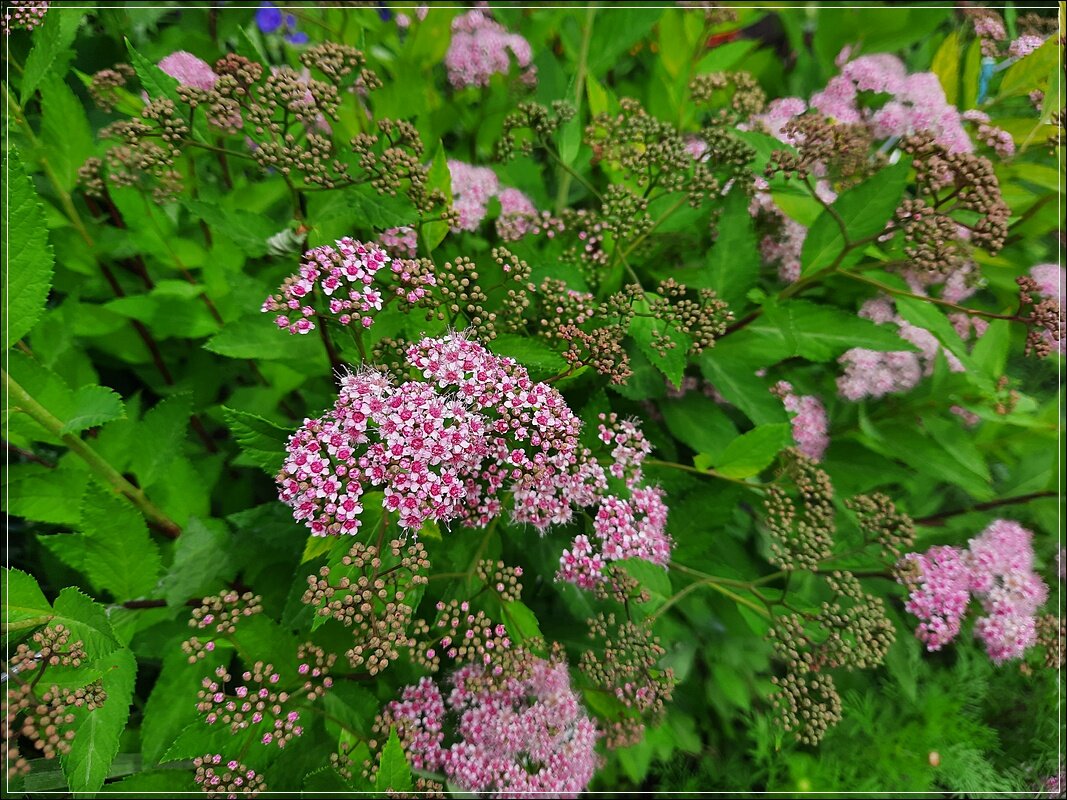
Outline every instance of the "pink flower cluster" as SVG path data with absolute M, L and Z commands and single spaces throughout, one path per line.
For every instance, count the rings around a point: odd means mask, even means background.
M 481 9 L 473 9 L 457 17 L 452 21 L 452 38 L 445 59 L 449 82 L 456 88 L 471 86 L 487 86 L 493 74 L 508 75 L 513 61 L 521 71 L 521 79 L 530 85 L 536 81 L 536 68 L 532 66 L 532 51 L 528 42 L 521 35 L 510 33 Z
M 781 98 L 770 103 L 766 111 L 755 119 L 773 135 L 791 144 L 790 137 L 783 135 L 782 128 L 787 122 L 811 109 L 840 123 L 868 125 L 876 137 L 886 139 L 897 138 L 919 131 L 928 131 L 951 152 L 972 152 L 973 145 L 963 127 L 960 111 L 947 101 L 937 76 L 931 72 L 908 74 L 903 62 L 894 55 L 883 53 L 862 56 L 847 62 L 848 53 L 844 51 L 838 60 L 842 73 L 831 78 L 824 89 L 811 96 L 810 103 L 795 97 Z M 862 93 L 890 96 L 879 108 L 864 107 Z
M 603 567 L 612 562 L 632 558 L 642 559 L 665 567 L 670 557 L 672 542 L 666 531 L 668 510 L 661 489 L 643 484 L 643 462 L 651 451 L 651 445 L 636 424 L 612 415 L 601 415 L 599 438 L 604 444 L 612 447 L 611 455 L 612 461 L 608 470 L 610 477 L 623 483 L 628 497 L 607 494 L 607 477 L 595 462 L 586 461 L 583 466 L 589 477 L 583 485 L 591 490 L 590 501 L 599 500 L 599 506 L 593 521 L 593 539 L 583 533 L 576 536 L 569 549 L 562 551 L 557 578 L 587 589 L 593 588 L 604 580 Z
M 401 527 L 417 530 L 428 520 L 482 527 L 502 512 L 505 491 L 513 496 L 512 519 L 544 533 L 549 527 L 571 522 L 575 508 L 601 505 L 594 524 L 597 553 L 583 536 L 587 553 L 579 559 L 564 551 L 560 577 L 589 587 L 600 580 L 600 569 L 605 562 L 637 556 L 664 565 L 669 558 L 670 540 L 665 531 L 667 510 L 660 490 L 641 485 L 641 462 L 652 448 L 634 423 L 606 416 L 600 427 L 600 440 L 613 447 L 610 475 L 625 484 L 626 496 L 608 495 L 608 475 L 589 450 L 579 445 L 580 422 L 557 390 L 531 380 L 525 368 L 509 358 L 499 357 L 458 332 L 438 339 L 427 338 L 407 349 L 407 361 L 423 378 L 394 385 L 387 376 L 369 369 L 344 378 L 336 405 L 318 419 L 308 419 L 289 440 L 286 459 L 277 479 L 280 497 L 316 536 L 357 533 L 366 485 L 383 488 L 385 509 L 397 514 Z
M 933 334 L 908 322 L 898 315 L 891 301 L 885 298 L 875 298 L 864 304 L 858 314 L 878 324 L 896 324 L 901 339 L 917 347 L 917 351 L 876 351 L 863 348 L 851 348 L 838 359 L 845 371 L 837 380 L 839 394 L 848 400 L 857 401 L 867 398 L 877 399 L 891 393 L 907 392 L 916 386 L 924 376 L 931 375 L 939 353 L 944 356 L 951 371 L 962 372 L 964 367 L 956 356 L 941 345 Z
M 910 553 L 903 558 L 914 572 L 914 577 L 908 576 L 910 594 L 904 609 L 921 620 L 915 634 L 931 652 L 938 650 L 957 637 L 970 600 L 970 571 L 959 549 L 948 546 L 934 546 L 924 554 Z
M 379 237 L 379 243 L 392 257 L 411 259 L 415 257 L 417 252 L 417 233 L 414 228 L 405 226 L 390 228 L 382 232 Z
M 978 600 L 985 614 L 975 621 L 975 635 L 983 644 L 990 658 L 997 664 L 1022 657 L 1026 649 L 1036 642 L 1036 613 L 1048 596 L 1048 588 L 1033 568 L 1032 532 L 1013 521 L 996 519 L 977 537 L 971 539 L 967 550 L 944 546 L 932 548 L 924 554 L 910 553 L 904 559 L 913 569 L 902 580 L 911 590 L 905 608 L 920 619 L 916 634 L 930 650 L 937 650 L 957 636 L 971 597 Z
M 180 85 L 187 86 L 207 91 L 212 91 L 219 77 L 207 62 L 186 51 L 176 51 L 166 56 L 158 63 L 158 67 L 165 73 L 178 81 Z
M 336 247 L 325 245 L 307 251 L 298 273 L 286 278 L 278 292 L 265 300 L 261 310 L 266 313 L 276 313 L 275 324 L 292 334 L 306 334 L 315 329 L 314 318 L 329 315 L 345 326 L 357 322 L 367 329 L 374 323 L 372 313 L 382 309 L 385 293 L 391 292 L 408 303 L 414 303 L 427 295 L 436 282 L 432 274 L 413 269 L 413 262 L 400 259 L 392 260 L 378 244 L 364 243 L 346 237 L 336 242 Z M 392 268 L 383 274 L 392 276 L 392 283 L 387 286 L 381 273 L 386 264 Z M 315 307 L 325 301 L 325 311 Z
M 453 208 L 460 215 L 453 232 L 476 230 L 487 215 L 489 202 L 494 197 L 498 198 L 501 208 L 500 215 L 497 221 L 497 231 L 503 240 L 512 241 L 521 238 L 533 228 L 539 212 L 528 197 L 518 189 L 501 187 L 498 178 L 491 168 L 474 166 L 455 160 L 449 160 L 448 165 L 451 177 L 451 186 L 453 197 Z
M 799 395 L 795 393 L 791 384 L 785 381 L 779 381 L 772 390 L 782 399 L 785 409 L 790 413 L 793 437 L 799 451 L 816 462 L 820 461 L 829 445 L 828 420 L 824 405 L 817 397 L 809 395 Z
M 488 680 L 484 666 L 474 664 L 459 668 L 451 677 L 452 691 L 446 696 L 430 677 L 404 689 L 401 699 L 390 704 L 389 712 L 399 731 L 408 759 L 415 770 L 440 772 L 463 791 L 497 797 L 537 794 L 555 797 L 577 797 L 588 785 L 597 764 L 595 749 L 597 730 L 571 687 L 566 663 L 537 659 L 522 676 Z M 455 741 L 446 745 L 446 729 Z

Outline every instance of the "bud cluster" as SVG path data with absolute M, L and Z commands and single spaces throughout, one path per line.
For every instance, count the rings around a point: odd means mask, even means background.
M 426 574 L 430 565 L 422 545 L 416 541 L 391 540 L 386 551 L 381 554 L 376 546 L 356 542 L 336 567 L 323 566 L 317 575 L 307 576 L 308 587 L 301 601 L 315 608 L 319 616 L 331 618 L 352 629 L 354 644 L 345 654 L 352 668 L 365 668 L 372 676 L 380 673 L 399 657 L 399 648 L 410 647 L 414 643 L 408 632 L 411 625 L 413 608 L 407 596 L 414 588 L 427 584 Z

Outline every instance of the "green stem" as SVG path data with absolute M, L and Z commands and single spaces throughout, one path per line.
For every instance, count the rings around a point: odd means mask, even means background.
M 588 67 L 588 60 L 591 42 L 596 6 L 591 4 L 587 9 L 585 24 L 579 54 L 575 83 L 575 93 L 574 97 L 576 118 L 580 125 L 580 114 Z M 560 213 L 566 206 L 570 188 L 571 180 L 574 174 L 572 170 L 566 169 L 561 176 L 557 190 L 556 201 L 556 212 Z M 561 165 L 563 160 L 558 160 Z
M 27 414 L 36 422 L 86 462 L 95 475 L 113 487 L 116 492 L 124 496 L 139 510 L 149 523 L 170 538 L 178 538 L 182 528 L 149 500 L 141 489 L 135 486 L 118 472 L 115 468 L 79 437 L 63 431 L 63 423 L 35 400 L 27 391 L 4 370 L 0 370 L 3 377 L 4 388 L 11 406 Z

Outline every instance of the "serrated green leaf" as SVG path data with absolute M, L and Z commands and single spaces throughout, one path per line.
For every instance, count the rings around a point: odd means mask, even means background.
M 878 234 L 892 217 L 904 192 L 910 170 L 910 159 L 905 159 L 880 171 L 866 181 L 843 192 L 832 204 L 832 209 L 844 224 L 851 242 L 857 242 Z M 841 256 L 846 244 L 839 223 L 830 210 L 824 210 L 809 229 L 803 245 L 801 277 L 807 277 L 836 264 L 841 269 L 857 261 L 862 255 L 862 247 L 853 249 L 845 256 Z
M 0 283 L 5 289 L 5 315 L 4 350 L 8 349 L 27 334 L 35 325 L 43 312 L 51 287 L 54 259 L 43 211 L 31 180 L 27 175 L 18 151 L 12 148 L 8 153 L 5 165 L 6 219 L 2 235 L 3 268 Z
M 754 476 L 770 465 L 779 452 L 791 443 L 791 426 L 785 422 L 758 426 L 732 441 L 717 460 L 713 461 L 716 471 L 725 476 L 739 479 Z
M 144 90 L 152 100 L 169 99 L 181 108 L 181 101 L 177 91 L 178 81 L 174 78 L 167 74 L 154 63 L 150 61 L 137 51 L 127 38 L 126 43 L 131 63 Z
M 519 643 L 542 636 L 538 621 L 534 612 L 520 600 L 512 600 L 503 603 L 505 625 L 513 640 Z
M 62 765 L 71 791 L 77 793 L 95 793 L 102 787 L 119 748 L 120 739 L 128 720 L 137 667 L 133 653 L 127 649 L 118 649 L 97 664 L 101 671 L 103 688 L 107 696 L 102 706 L 87 713 L 77 726 L 69 752 L 62 756 Z
M 203 346 L 207 350 L 226 357 L 243 359 L 284 360 L 308 363 L 326 363 L 323 348 L 317 331 L 310 335 L 291 335 L 284 331 L 280 331 L 266 315 L 258 313 L 229 322 Z
M 154 589 L 161 569 L 161 560 L 158 548 L 150 536 L 143 518 L 133 506 L 124 500 L 94 485 L 86 492 L 79 527 L 85 538 L 85 569 L 87 577 L 97 589 L 109 592 L 116 600 L 127 600 L 145 596 Z
M 193 410 L 191 394 L 181 393 L 164 399 L 147 412 L 136 428 L 138 437 L 145 442 L 151 442 L 151 447 L 138 448 L 133 454 L 132 467 L 142 486 L 151 486 L 166 467 L 182 451 L 182 444 L 187 437 L 188 425 Z
M 670 578 L 665 567 L 654 564 L 646 560 L 637 558 L 631 558 L 616 562 L 628 575 L 638 581 L 650 594 L 652 599 L 660 603 L 672 594 Z
M 78 183 L 78 170 L 95 151 L 95 139 L 83 106 L 66 83 L 58 77 L 51 76 L 40 85 L 41 103 L 41 124 L 40 139 L 50 165 L 63 190 L 70 192 Z
M 748 209 L 749 197 L 742 191 L 736 190 L 730 193 L 724 203 L 721 217 L 717 225 L 718 235 L 707 256 L 705 269 L 689 281 L 694 287 L 714 289 L 722 299 L 735 308 L 743 304 L 748 291 L 756 285 L 762 263 L 753 221 Z
M 247 460 L 262 468 L 273 477 L 279 471 L 284 460 L 286 446 L 291 432 L 257 415 L 223 406 L 223 411 L 228 427 L 241 448 Z
M 229 530 L 223 521 L 208 519 L 204 520 L 194 517 L 189 519 L 175 545 L 173 561 L 158 585 L 169 607 L 181 607 L 189 599 L 208 595 L 218 590 L 235 572 L 227 551 L 230 540 Z
M 513 358 L 534 373 L 542 373 L 545 377 L 557 374 L 566 369 L 567 363 L 559 353 L 553 350 L 541 340 L 515 334 L 502 334 L 492 341 L 492 350 L 496 354 Z
M 6 488 L 3 509 L 10 514 L 31 521 L 70 526 L 75 526 L 80 518 L 82 497 L 90 480 L 89 474 L 80 464 L 68 458 L 60 461 L 56 468 L 49 468 L 39 464 L 12 464 L 4 476 Z
M 646 316 L 635 316 L 631 322 L 630 333 L 638 347 L 654 366 L 677 387 L 681 387 L 687 362 L 687 352 L 691 344 L 686 336 L 662 320 Z M 674 345 L 662 354 L 658 348 L 658 343 L 665 339 Z M 647 314 L 648 310 L 646 305 L 643 313 Z
M 663 401 L 660 408 L 668 429 L 676 439 L 694 451 L 716 457 L 737 434 L 737 429 L 723 409 L 711 399 L 695 392 L 691 392 L 680 398 Z
M 782 336 L 795 355 L 811 361 L 822 362 L 832 360 L 847 350 L 855 347 L 890 352 L 918 349 L 898 335 L 895 326 L 879 325 L 834 306 L 822 305 L 800 300 L 765 305 L 765 321 L 753 323 L 755 332 L 773 328 Z
M 83 9 L 66 9 L 58 5 L 51 8 L 40 25 L 33 32 L 33 46 L 23 67 L 20 91 L 21 102 L 23 106 L 47 77 L 61 78 L 66 75 L 69 65 L 75 54 L 72 46 L 83 16 Z
M 86 386 L 79 389 L 73 394 L 70 411 L 66 416 L 61 434 L 76 433 L 125 416 L 124 406 L 119 395 L 109 388 L 101 386 Z
M 186 727 L 195 724 L 204 727 L 197 709 L 198 693 L 202 688 L 202 678 L 229 657 L 233 651 L 206 653 L 206 658 L 192 665 L 188 663 L 188 656 L 177 647 L 164 654 L 161 670 L 146 701 L 141 729 L 141 751 L 145 765 L 150 766 L 160 763 L 164 754 L 176 741 Z
M 53 604 L 54 622 L 62 624 L 70 630 L 74 639 L 82 641 L 88 658 L 94 660 L 110 654 L 119 646 L 105 608 L 74 587 L 67 587 L 60 592 Z
M 447 204 L 451 205 L 452 199 L 451 177 L 447 163 L 447 157 L 443 145 L 439 142 L 427 176 L 427 185 L 430 190 L 438 190 L 445 196 Z M 433 221 L 424 225 L 422 230 L 424 242 L 431 253 L 443 240 L 449 231 L 449 223 L 442 221 Z
M 53 609 L 40 589 L 36 579 L 27 573 L 16 568 L 0 568 L 3 577 L 1 590 L 3 601 L 3 628 L 5 632 L 35 627 L 48 621 L 53 616 Z
M 410 791 L 412 787 L 412 773 L 395 728 L 391 728 L 388 739 L 383 748 L 379 758 L 378 770 L 375 777 L 375 787 L 380 792 L 403 792 Z

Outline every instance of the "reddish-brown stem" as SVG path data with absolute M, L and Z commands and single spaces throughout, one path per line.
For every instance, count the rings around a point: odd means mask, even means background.
M 971 507 L 940 512 L 915 520 L 916 524 L 929 527 L 935 527 L 943 525 L 947 519 L 965 514 L 990 510 L 1005 506 L 1025 504 L 1033 500 L 1057 496 L 1056 492 L 1050 491 L 1042 491 L 1019 496 L 1009 497 L 977 504 Z

